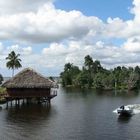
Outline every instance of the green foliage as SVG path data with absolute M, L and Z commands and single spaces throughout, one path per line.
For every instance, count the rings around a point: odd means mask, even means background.
M 98 60 L 93 61 L 92 57 L 88 55 L 84 57 L 84 65 L 82 69 L 82 70 L 70 63 L 65 64 L 64 69 L 65 70 L 61 73 L 61 77 L 63 86 L 77 86 L 82 88 L 86 88 L 105 89 L 126 89 L 130 90 L 135 89 L 140 87 L 140 70 L 139 66 L 134 67 L 136 68 L 130 67 L 129 67 L 119 66 L 113 69 L 109 70 L 106 69 L 102 67 L 102 66 Z
M 5 101 L 5 99 L 3 95 L 4 94 L 6 93 L 6 88 L 0 87 L 0 92 L 1 96 L 0 97 L 0 104 L 1 102 L 1 101 Z
M 87 70 L 90 71 L 93 69 L 93 63 L 92 56 L 91 58 L 88 54 L 87 57 L 86 55 L 84 59 L 85 59 L 84 65 Z
M 60 76 L 62 80 L 62 85 L 64 86 L 68 86 L 69 84 L 69 86 L 74 84 L 75 86 L 76 84 L 76 78 L 80 72 L 80 71 L 78 67 L 73 65 L 74 64 L 69 63 L 65 64 L 64 69 L 64 70 L 60 75 Z
M 21 59 L 19 59 L 20 54 L 17 54 L 13 51 L 7 55 L 9 56 L 5 58 L 7 59 L 5 60 L 9 60 L 8 61 L 6 64 L 7 68 L 12 69 L 12 77 L 14 74 L 14 70 L 19 68 L 23 66 L 21 65 L 20 61 L 21 63 Z
M 0 87 L 0 94 L 2 94 L 6 92 L 6 88 Z
M 3 77 L 0 73 L 0 84 L 2 84 L 3 78 Z
M 78 86 L 82 88 L 90 88 L 89 83 L 92 84 L 92 81 L 89 81 L 93 79 L 89 78 L 89 76 L 87 72 L 85 71 L 87 70 L 82 70 L 84 71 L 81 71 L 78 75 L 76 79 L 77 83 Z

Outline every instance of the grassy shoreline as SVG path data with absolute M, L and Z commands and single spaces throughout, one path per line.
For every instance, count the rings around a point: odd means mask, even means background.
M 124 91 L 129 91 L 138 90 L 136 88 L 130 89 L 129 89 L 126 87 L 121 86 L 119 87 L 114 88 L 116 87 L 112 88 L 97 88 L 93 87 L 87 88 L 89 87 L 83 87 L 72 85 L 67 85 L 62 87 L 67 88 L 73 88 L 86 89 L 92 89 L 96 90 L 109 91 L 114 90 L 121 91 L 119 90 Z

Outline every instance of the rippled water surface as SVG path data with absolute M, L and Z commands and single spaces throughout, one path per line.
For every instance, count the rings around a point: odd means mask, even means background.
M 3 105 L 3 109 L 0 110 L 0 140 L 133 140 L 140 140 L 140 113 L 138 112 L 133 116 L 130 118 L 119 118 L 113 111 L 118 107 L 122 105 L 136 105 L 138 111 L 140 110 L 140 96 L 139 92 L 121 92 L 123 93 L 111 91 L 106 92 L 87 90 L 89 91 L 83 91 L 75 89 L 64 89 L 60 88 L 58 94 L 56 98 L 52 100 L 51 108 L 44 104 L 40 105 L 35 104 L 27 105 L 22 105 L 18 108 L 14 106 L 9 108 L 8 111 Z

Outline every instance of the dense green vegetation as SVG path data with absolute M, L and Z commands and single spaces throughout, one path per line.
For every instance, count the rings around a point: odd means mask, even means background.
M 0 87 L 0 96 L 1 94 L 0 99 L 0 103 L 4 101 L 5 101 L 5 97 L 4 99 L 3 95 L 6 91 L 6 88 Z M 2 84 L 3 78 L 1 74 L 0 75 L 0 84 Z
M 0 94 L 4 94 L 2 93 L 6 92 L 6 88 L 0 87 Z
M 70 63 L 65 64 L 63 73 L 62 71 L 60 75 L 60 76 L 62 80 L 62 85 L 66 87 L 69 86 L 71 86 L 83 88 L 87 88 L 104 89 L 129 89 L 127 90 L 138 89 L 140 86 L 140 67 L 138 66 L 134 67 L 136 68 L 130 67 L 129 67 L 119 66 L 113 69 L 108 70 L 102 67 L 102 66 L 98 60 L 93 61 L 92 57 L 88 55 L 84 57 L 84 65 L 81 70 L 76 66 Z
M 0 84 L 1 86 L 3 79 L 3 77 L 0 73 Z

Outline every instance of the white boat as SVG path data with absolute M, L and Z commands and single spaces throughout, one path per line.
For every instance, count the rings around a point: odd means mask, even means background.
M 133 115 L 133 109 L 130 108 L 123 105 L 122 107 L 121 105 L 121 107 L 117 109 L 117 113 L 121 116 L 129 117 Z

